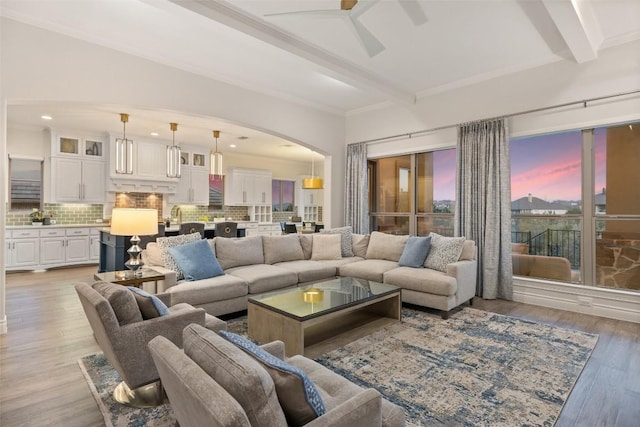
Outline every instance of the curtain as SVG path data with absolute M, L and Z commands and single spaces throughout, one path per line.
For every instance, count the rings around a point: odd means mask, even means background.
M 345 211 L 345 224 L 352 226 L 354 233 L 369 234 L 368 188 L 367 147 L 365 143 L 347 145 L 346 169 L 345 180 L 345 197 L 344 201 Z
M 513 293 L 511 250 L 511 219 L 509 142 L 504 118 L 464 124 L 458 127 L 457 156 L 457 200 L 455 212 L 455 234 L 475 241 L 478 249 L 478 268 L 477 295 L 487 299 L 503 298 L 511 300 Z

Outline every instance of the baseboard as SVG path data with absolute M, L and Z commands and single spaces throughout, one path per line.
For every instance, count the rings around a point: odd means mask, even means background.
M 632 322 L 640 323 L 640 293 L 616 289 L 611 289 L 539 280 L 534 280 L 514 278 L 514 288 L 513 297 L 514 301 L 597 316 Z

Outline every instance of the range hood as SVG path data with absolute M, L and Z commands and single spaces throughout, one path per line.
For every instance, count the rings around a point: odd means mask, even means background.
M 156 180 L 147 180 L 138 178 L 124 177 L 115 177 L 111 176 L 109 180 L 107 192 L 112 193 L 128 192 L 147 193 L 170 194 L 176 194 L 178 185 L 178 181 Z

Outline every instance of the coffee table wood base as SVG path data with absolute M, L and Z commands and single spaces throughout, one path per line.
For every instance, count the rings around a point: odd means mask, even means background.
M 248 308 L 248 336 L 262 344 L 276 340 L 284 341 L 286 356 L 301 354 L 313 357 L 312 353 L 327 351 L 327 344 L 331 347 L 343 345 L 382 327 L 401 320 L 401 297 L 400 291 L 371 301 L 367 301 L 303 321 L 298 320 L 275 311 L 253 303 L 249 299 Z

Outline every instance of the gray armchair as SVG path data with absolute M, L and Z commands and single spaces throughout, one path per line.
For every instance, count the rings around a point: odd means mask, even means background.
M 130 406 L 141 407 L 149 407 L 159 405 L 163 400 L 162 389 L 158 381 L 159 375 L 147 346 L 148 342 L 156 336 L 163 336 L 178 346 L 182 347 L 182 331 L 188 324 L 195 323 L 213 330 L 227 329 L 225 322 L 207 314 L 203 309 L 197 309 L 187 304 L 178 304 L 170 308 L 168 315 L 143 320 L 136 298 L 130 290 L 120 285 L 103 282 L 97 282 L 92 285 L 78 283 L 75 288 L 96 340 L 108 361 L 119 374 L 123 380 L 112 393 L 116 401 Z
M 278 401 L 292 396 L 275 395 L 273 380 L 263 367 L 240 349 L 217 335 L 197 325 L 191 325 L 184 330 L 185 352 L 179 349 L 167 339 L 158 336 L 148 344 L 177 420 L 181 427 L 211 426 L 224 427 L 238 427 L 254 425 L 257 419 L 261 425 L 286 426 L 285 416 Z M 383 398 L 375 389 L 364 389 L 314 361 L 299 355 L 285 360 L 290 364 L 304 371 L 319 390 L 327 412 L 304 425 L 311 427 L 371 427 L 375 426 L 400 427 L 404 425 L 404 410 Z M 264 350 L 279 358 L 284 359 L 284 345 L 280 340 L 261 346 Z

